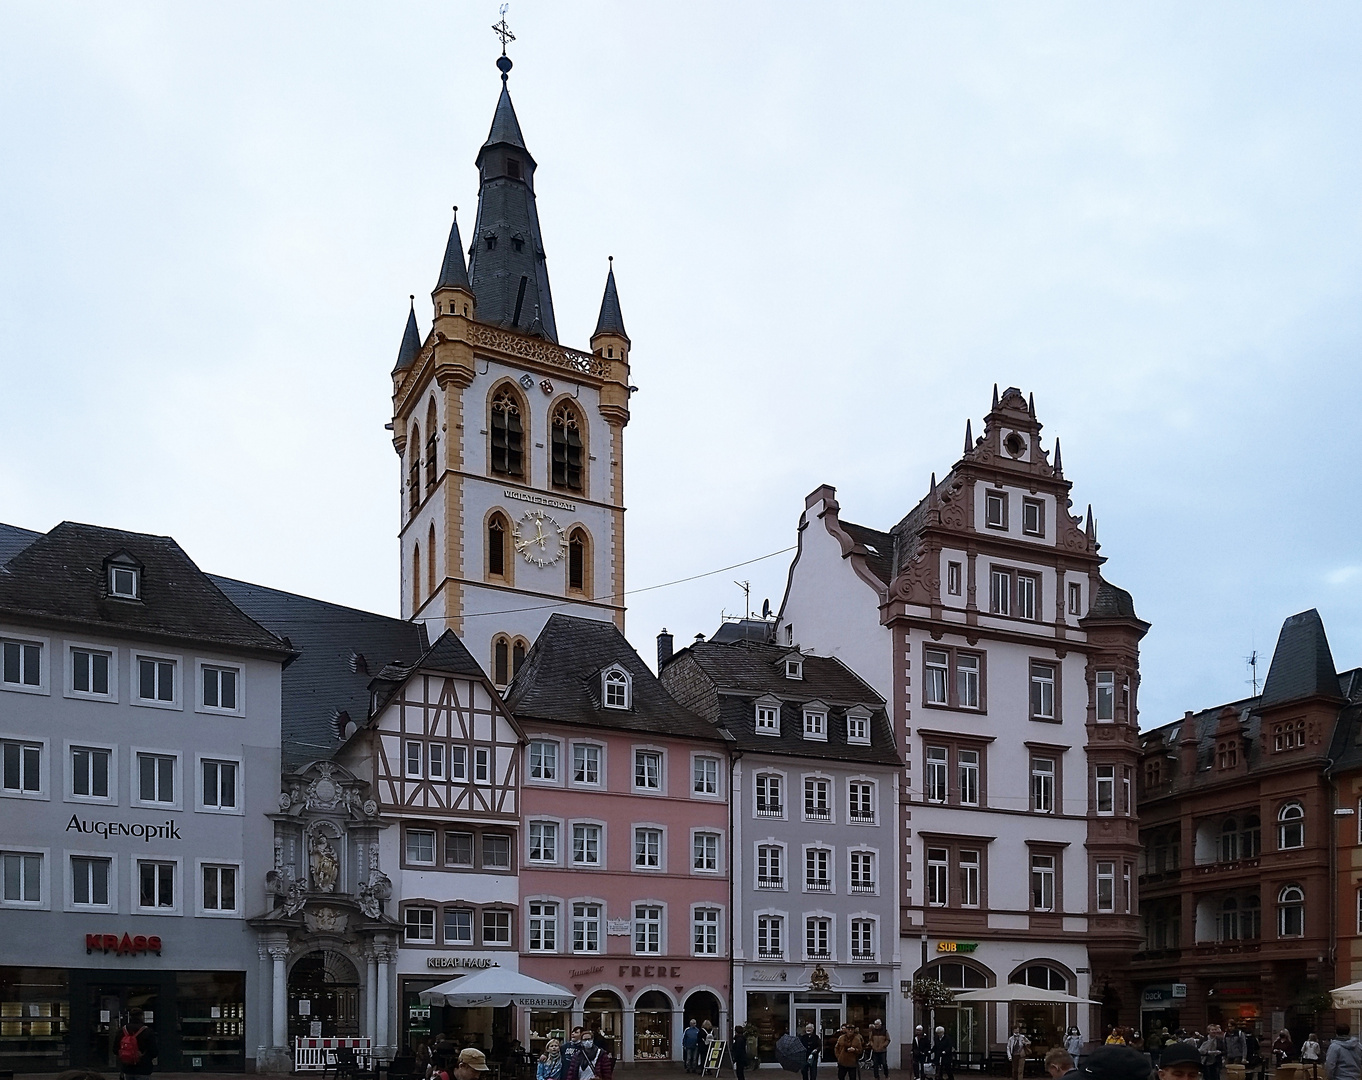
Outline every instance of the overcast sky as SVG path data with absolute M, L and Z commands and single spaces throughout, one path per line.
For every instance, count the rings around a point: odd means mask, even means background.
M 1077 511 L 1095 505 L 1108 578 L 1131 591 L 1151 629 L 1143 650 L 1142 722 L 1146 727 L 1250 692 L 1246 656 L 1271 651 L 1284 616 L 1318 606 L 1341 668 L 1362 663 L 1362 514 L 1357 487 L 1362 237 L 1362 9 L 1354 4 L 655 4 L 514 0 L 511 91 L 532 154 L 561 340 L 585 349 L 613 254 L 639 391 L 626 437 L 628 587 L 635 590 L 792 546 L 806 492 L 833 483 L 847 520 L 889 528 L 959 456 L 967 416 L 979 427 L 995 382 L 1034 392 L 1046 446 L 1059 434 Z M 399 466 L 389 438 L 390 376 L 411 292 L 425 333 L 451 205 L 475 206 L 475 159 L 497 96 L 495 3 L 7 3 L 0 16 L 0 520 L 44 531 L 65 518 L 174 536 L 204 569 L 379 611 L 396 612 Z M 627 631 L 647 659 L 663 624 L 685 640 L 743 606 L 735 577 L 778 606 L 789 555 L 632 599 Z

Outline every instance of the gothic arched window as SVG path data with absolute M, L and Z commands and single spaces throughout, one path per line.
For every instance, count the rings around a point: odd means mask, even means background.
M 507 558 L 506 545 L 509 529 L 506 519 L 498 512 L 489 517 L 487 528 L 487 572 L 489 576 L 507 578 Z
M 494 395 L 491 404 L 491 448 L 490 465 L 493 473 L 518 477 L 523 476 L 524 440 L 523 412 L 518 398 L 508 386 L 502 386 Z
M 575 492 L 583 491 L 583 446 L 581 421 L 576 409 L 568 401 L 562 401 L 554 410 L 551 422 L 551 482 L 553 486 Z
M 413 547 L 412 564 L 412 612 L 414 616 L 421 605 L 421 555 L 419 543 Z
M 429 403 L 427 414 L 426 471 L 425 481 L 427 494 L 434 489 L 437 478 L 437 436 L 438 426 L 435 400 L 432 398 Z
M 1238 824 L 1236 818 L 1228 818 L 1222 824 L 1219 846 L 1219 862 L 1233 862 L 1239 858 L 1239 837 Z
M 494 641 L 493 650 L 493 681 L 497 686 L 502 687 L 506 686 L 510 680 L 509 666 L 510 662 L 510 644 L 507 638 L 499 635 Z
M 588 588 L 589 542 L 585 531 L 579 528 L 571 531 L 568 542 L 568 590 L 576 592 L 586 592 Z
M 408 485 L 409 505 L 410 509 L 415 510 L 419 504 L 421 498 L 420 475 L 420 456 L 421 450 L 419 425 L 413 423 L 409 443 Z
M 433 523 L 429 527 L 427 553 L 427 587 L 433 595 L 437 587 L 436 562 L 436 549 L 435 530 Z
M 527 644 L 524 639 L 518 638 L 513 643 L 512 647 L 511 664 L 511 677 L 513 680 L 518 673 L 527 653 Z

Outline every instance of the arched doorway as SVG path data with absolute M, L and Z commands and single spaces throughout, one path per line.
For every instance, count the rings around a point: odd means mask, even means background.
M 609 1041 L 611 1051 L 618 1060 L 623 1050 L 621 1043 L 623 1032 L 623 1005 L 618 995 L 611 991 L 602 989 L 594 992 L 588 996 L 584 1004 L 583 1015 L 583 1026 L 598 1033 Z
M 944 1027 L 954 1040 L 958 1053 L 982 1053 L 988 1049 L 987 1009 L 981 1002 L 936 1008 L 926 1019 L 920 1017 L 916 1022 Z M 941 961 L 926 966 L 919 973 L 919 977 L 933 978 L 956 991 L 988 988 L 992 982 L 991 973 L 977 965 L 956 961 Z
M 659 990 L 650 990 L 640 995 L 634 1005 L 635 1049 L 635 1061 L 646 1061 L 669 1060 L 671 1056 L 671 1025 L 673 1004 L 667 994 Z
M 688 997 L 684 1004 L 684 1023 L 688 1026 L 692 1019 L 702 1026 L 707 1019 L 716 1031 L 719 1030 L 721 1006 L 717 997 L 709 991 L 697 990 Z
M 1077 1007 L 1054 1003 L 1033 1003 L 1017 1002 L 1011 1006 L 1009 1033 L 1013 1024 L 1020 1023 L 1024 1032 L 1031 1041 L 1030 1056 L 1043 1056 L 1053 1046 L 1062 1045 L 1063 1034 L 1067 1027 L 1077 1019 L 1072 1012 Z M 1073 983 L 1068 973 L 1053 963 L 1038 961 L 1029 963 L 1015 970 L 1009 978 L 1009 984 L 1019 984 L 1069 994 L 1073 993 Z
M 294 964 L 288 978 L 288 1031 L 290 1042 L 296 1037 L 307 1037 L 315 1033 L 325 1037 L 359 1035 L 359 978 L 357 969 L 351 960 L 342 953 L 331 950 L 319 950 L 300 957 Z

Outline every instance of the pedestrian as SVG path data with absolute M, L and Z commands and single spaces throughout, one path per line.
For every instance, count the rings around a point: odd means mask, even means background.
M 459 1052 L 456 1065 L 451 1074 L 451 1080 L 482 1080 L 482 1075 L 490 1071 L 486 1063 L 486 1057 L 482 1051 L 472 1047 L 468 1047 Z
M 613 1056 L 603 1040 L 598 1045 L 594 1031 L 583 1029 L 579 1046 L 567 1061 L 564 1080 L 612 1080 L 614 1060 Z
M 804 1031 L 799 1040 L 805 1051 L 805 1062 L 801 1074 L 802 1080 L 817 1080 L 817 1074 L 822 1045 L 822 1039 L 816 1034 L 814 1023 L 806 1023 Z
M 546 1045 L 545 1052 L 539 1059 L 536 1072 L 536 1080 L 563 1080 L 566 1069 L 566 1063 L 563 1056 L 561 1039 L 549 1039 Z
M 129 1010 L 128 1021 L 121 1029 L 117 1052 L 120 1075 L 124 1077 L 133 1076 L 150 1076 L 153 1070 L 153 1063 L 158 1054 L 158 1047 L 154 1031 L 146 1024 L 144 1011 L 138 1007 Z
M 1084 1042 L 1079 1027 L 1072 1026 L 1067 1029 L 1064 1039 L 1064 1048 L 1069 1054 L 1074 1063 L 1074 1068 L 1078 1069 L 1081 1065 Z
M 1315 1032 L 1310 1032 L 1301 1048 L 1300 1060 L 1303 1066 L 1308 1066 L 1311 1074 L 1311 1080 L 1317 1080 L 1318 1074 L 1318 1066 L 1322 1056 L 1322 1049 Z
M 1011 1073 L 1013 1080 L 1022 1080 L 1026 1061 L 1026 1052 L 1032 1043 L 1023 1031 L 1021 1023 L 1015 1023 L 1006 1045 L 1008 1058 L 1011 1066 Z
M 838 1067 L 837 1080 L 858 1080 L 859 1074 L 858 1068 L 864 1044 L 860 1036 L 849 1023 L 843 1023 L 834 1051 Z M 1359 1080 L 1355 1077 L 1349 1080 Z
M 911 1047 L 911 1066 L 914 1080 L 925 1080 L 927 1073 L 927 1067 L 931 1060 L 931 1038 L 925 1031 L 923 1025 L 916 1025 Z
M 692 1018 L 683 1033 L 682 1044 L 685 1072 L 694 1073 L 699 1071 L 696 1064 L 701 1034 L 697 1019 Z
M 1123 1029 L 1118 1026 L 1113 1026 L 1109 1031 L 1104 1045 L 1125 1045 L 1125 1039 L 1123 1033 Z
M 1294 1041 L 1289 1030 L 1282 1028 L 1271 1046 L 1275 1064 L 1279 1067 L 1293 1056 L 1295 1050 Z
M 1050 1049 L 1042 1060 L 1046 1074 L 1053 1080 L 1079 1080 L 1079 1076 L 1074 1059 L 1067 1049 L 1061 1046 L 1057 1046 Z
M 882 1020 L 876 1019 L 871 1026 L 868 1042 L 871 1053 L 872 1076 L 874 1080 L 878 1080 L 882 1068 L 886 1080 L 888 1080 L 887 1053 L 890 1044 L 890 1040 Z
M 745 1040 L 748 1063 L 748 1067 L 755 1070 L 760 1068 L 760 1043 L 756 1027 L 749 1024 L 745 1036 Z
M 1330 1042 L 1326 1059 L 1326 1075 L 1329 1080 L 1362 1080 L 1362 1050 L 1356 1037 L 1350 1037 L 1350 1030 L 1347 1024 L 1341 1024 L 1336 1027 L 1336 1038 Z
M 1207 1080 L 1220 1080 L 1221 1070 L 1225 1052 L 1225 1045 L 1222 1028 L 1213 1024 L 1208 1027 L 1206 1037 L 1199 1048 L 1201 1054 L 1203 1067 L 1203 1074 Z
M 1228 1029 L 1225 1035 L 1225 1063 L 1243 1065 L 1247 1060 L 1247 1045 L 1244 1033 L 1235 1021 L 1230 1021 Z
M 953 1039 L 943 1026 L 938 1025 L 935 1029 L 932 1045 L 932 1062 L 935 1070 L 936 1080 L 954 1080 L 954 1063 L 956 1047 Z
M 744 1080 L 745 1069 L 748 1063 L 747 1044 L 744 1027 L 739 1025 L 734 1028 L 731 1048 L 732 1054 L 732 1059 L 736 1080 Z
M 1202 1080 L 1202 1063 L 1200 1054 L 1196 1047 L 1176 1041 L 1166 1045 L 1161 1054 L 1160 1065 L 1158 1072 L 1159 1080 Z
M 1111 1044 L 1097 1047 L 1086 1057 L 1080 1075 L 1085 1080 L 1152 1080 L 1147 1056 L 1123 1044 Z

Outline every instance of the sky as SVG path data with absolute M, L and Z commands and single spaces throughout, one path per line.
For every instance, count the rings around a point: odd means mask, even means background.
M 1150 630 L 1142 649 L 1141 725 L 1250 694 L 1248 655 L 1269 657 L 1284 617 L 1317 606 L 1341 669 L 1362 664 L 1362 501 L 1349 496 L 1357 463 L 1362 329 L 1362 8 L 1352 4 L 740 3 L 512 2 L 511 91 L 531 153 L 561 341 L 585 349 L 613 254 L 637 387 L 626 437 L 627 588 L 637 591 L 791 547 L 807 492 L 834 484 L 845 520 L 888 529 L 958 460 L 967 417 L 978 434 L 995 383 L 1034 394 L 1045 447 L 1060 435 L 1076 513 L 1094 505 L 1107 578 L 1130 591 Z M 499 91 L 494 3 L 79 3 L 6 1 L 0 17 L 0 520 L 41 531 L 67 519 L 174 536 L 203 569 L 377 611 L 397 612 L 399 465 L 389 435 L 391 372 L 412 292 L 424 334 L 452 205 L 476 205 L 476 157 Z M 739 580 L 778 607 L 790 555 L 630 597 L 627 634 L 648 660 L 663 625 L 682 643 L 744 609 Z

